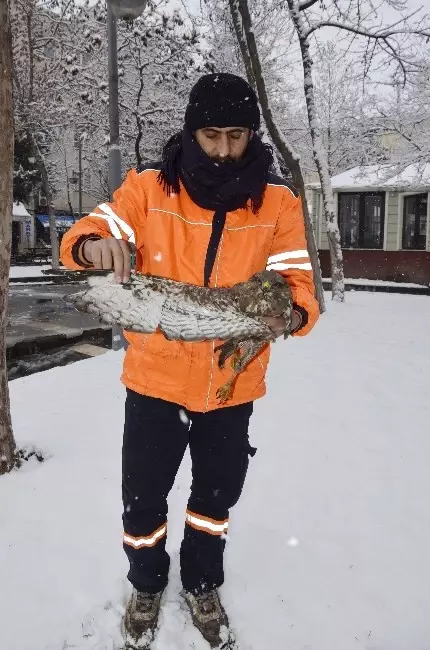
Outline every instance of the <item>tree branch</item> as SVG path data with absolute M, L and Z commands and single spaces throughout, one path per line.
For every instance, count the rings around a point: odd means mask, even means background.
M 318 2 L 318 0 L 304 0 L 298 4 L 298 9 L 299 11 L 303 11 L 309 8 Z
M 387 30 L 379 31 L 374 32 L 366 29 L 329 20 L 320 22 L 313 25 L 305 32 L 304 37 L 308 38 L 314 32 L 323 27 L 333 27 L 372 39 L 385 39 L 391 36 L 408 34 L 413 35 L 417 35 L 430 38 L 430 29 L 422 29 L 417 30 L 411 29 L 393 29 L 387 28 Z

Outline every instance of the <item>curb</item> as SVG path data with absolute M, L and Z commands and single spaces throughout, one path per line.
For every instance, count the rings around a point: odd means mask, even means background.
M 8 382 L 57 367 L 64 366 L 102 354 L 112 349 L 111 344 L 111 330 L 99 330 L 85 330 L 81 336 L 70 337 L 66 339 L 60 335 L 45 337 L 39 337 L 31 341 L 17 342 L 14 347 L 7 349 L 7 360 Z
M 111 349 L 111 343 L 112 331 L 110 327 L 95 327 L 82 330 L 81 334 L 76 334 L 76 336 L 69 336 L 59 333 L 43 335 L 36 335 L 34 338 L 17 341 L 12 345 L 6 347 L 7 360 L 9 361 L 55 348 L 72 346 L 78 343 L 87 342 L 96 339 L 104 339 Z
M 350 284 L 345 281 L 345 291 L 361 291 L 374 292 L 393 293 L 402 294 L 419 295 L 430 296 L 430 287 L 402 287 L 400 283 L 399 286 L 359 284 Z M 331 282 L 323 281 L 323 289 L 329 291 L 331 290 Z
M 80 284 L 86 282 L 86 278 L 57 276 L 32 276 L 28 277 L 9 278 L 9 285 L 18 284 L 48 284 L 48 283 L 57 285 L 72 284 Z
M 32 283 L 37 284 L 49 283 L 56 284 L 76 284 L 85 283 L 90 278 L 98 275 L 105 276 L 110 272 L 106 271 L 99 271 L 95 270 L 89 271 L 77 271 L 61 270 L 57 271 L 47 270 L 41 270 L 42 275 L 37 276 L 15 277 L 9 277 L 9 284 L 22 283 L 28 284 Z

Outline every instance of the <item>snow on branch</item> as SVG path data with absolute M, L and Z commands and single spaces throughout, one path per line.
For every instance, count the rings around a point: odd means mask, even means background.
M 428 16 L 422 13 L 422 8 L 404 14 L 405 3 L 393 0 L 384 0 L 376 7 L 371 0 L 348 0 L 344 3 L 340 0 L 334 0 L 326 5 L 318 5 L 311 0 L 302 2 L 288 2 L 289 12 L 302 39 L 307 39 L 316 32 L 324 28 L 336 29 L 355 38 L 366 40 L 363 57 L 365 73 L 367 75 L 375 59 L 381 62 L 381 55 L 386 62 L 394 62 L 403 77 L 403 83 L 406 83 L 408 73 L 413 72 L 418 68 L 423 49 L 420 45 L 424 39 L 426 44 L 430 38 L 430 25 Z M 383 25 L 383 11 L 384 6 L 402 12 L 399 18 L 387 25 Z M 297 20 L 300 15 L 304 17 L 301 21 Z
M 322 21 L 308 28 L 305 33 L 308 36 L 318 29 L 325 27 L 331 27 L 351 32 L 355 34 L 364 36 L 370 39 L 379 40 L 385 40 L 396 35 L 415 35 L 430 38 L 430 28 L 402 28 L 395 29 L 389 28 L 374 31 L 370 29 L 360 28 L 359 26 L 351 25 L 335 21 Z

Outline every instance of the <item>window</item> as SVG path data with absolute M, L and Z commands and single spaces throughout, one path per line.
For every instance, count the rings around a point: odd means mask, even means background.
M 403 219 L 403 238 L 402 249 L 408 249 L 425 250 L 426 246 L 427 213 L 428 199 L 428 195 L 425 193 L 407 196 L 404 198 Z
M 338 204 L 339 223 L 342 248 L 364 248 L 375 249 L 383 247 L 384 223 L 385 193 L 371 193 L 363 192 L 361 193 L 340 193 Z

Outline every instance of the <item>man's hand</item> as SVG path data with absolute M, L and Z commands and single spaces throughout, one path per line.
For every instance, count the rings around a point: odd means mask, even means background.
M 134 246 L 123 240 L 119 240 L 113 237 L 96 240 L 89 240 L 85 242 L 82 251 L 83 257 L 92 263 L 95 269 L 113 269 L 116 282 L 128 282 L 131 270 L 131 254 L 134 250 Z
M 284 334 L 286 325 L 285 320 L 281 315 L 276 317 L 264 317 L 262 318 L 269 326 L 273 332 L 276 338 L 280 337 Z M 291 327 L 291 331 L 294 332 L 300 325 L 302 321 L 302 317 L 297 311 L 293 310 L 292 315 Z

